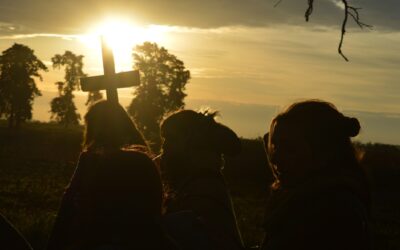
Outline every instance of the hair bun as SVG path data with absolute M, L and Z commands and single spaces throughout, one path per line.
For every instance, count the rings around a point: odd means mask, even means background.
M 345 117 L 344 122 L 344 131 L 346 135 L 346 136 L 350 137 L 354 137 L 358 135 L 361 128 L 359 121 L 355 118 Z

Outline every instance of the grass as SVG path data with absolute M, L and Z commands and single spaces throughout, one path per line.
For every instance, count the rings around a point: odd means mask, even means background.
M 26 125 L 19 131 L 12 131 L 6 128 L 4 123 L 0 123 L 0 212 L 8 218 L 25 236 L 35 249 L 44 249 L 50 231 L 56 214 L 63 191 L 73 173 L 80 150 L 82 127 L 65 128 L 52 124 L 31 123 Z M 263 235 L 262 227 L 264 208 L 268 191 L 267 188 L 271 180 L 261 142 L 257 140 L 243 140 L 243 152 L 239 157 L 226 159 L 225 175 L 232 194 L 238 221 L 246 246 L 254 246 L 259 245 Z M 373 236 L 375 240 L 376 249 L 400 249 L 400 185 L 398 181 L 400 177 L 400 148 L 393 146 L 372 144 L 363 146 L 366 153 L 365 160 L 365 165 L 370 175 L 373 189 Z

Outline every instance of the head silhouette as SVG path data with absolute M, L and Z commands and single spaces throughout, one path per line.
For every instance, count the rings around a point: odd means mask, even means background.
M 339 169 L 344 170 L 353 170 L 358 171 L 358 161 L 352 144 L 350 138 L 358 135 L 360 129 L 360 125 L 357 119 L 348 117 L 339 112 L 333 104 L 318 100 L 309 100 L 293 104 L 283 112 L 274 118 L 271 124 L 269 136 L 264 138 L 267 151 L 272 170 L 276 178 L 275 186 L 286 185 L 295 185 L 314 173 L 318 173 L 326 171 L 334 172 Z
M 134 123 L 124 109 L 120 104 L 111 102 L 106 100 L 102 100 L 93 104 L 89 109 L 84 118 L 86 127 L 85 128 L 83 147 L 87 150 L 95 148 L 113 149 L 121 148 L 132 145 L 141 145 L 147 147 L 146 143 L 141 134 L 136 127 Z
M 161 163 L 161 170 L 167 182 L 181 181 L 188 177 L 195 175 L 197 172 L 205 170 L 212 171 L 220 171 L 223 164 L 222 155 L 228 155 L 232 156 L 238 154 L 241 150 L 241 144 L 240 140 L 232 130 L 225 126 L 215 121 L 216 112 L 196 112 L 192 110 L 180 110 L 167 117 L 163 122 L 161 126 L 161 134 L 163 141 Z
M 196 112 L 192 110 L 181 110 L 167 117 L 163 122 L 161 126 L 161 135 L 164 141 L 163 148 L 164 151 L 182 152 L 186 152 L 189 150 L 198 150 L 220 154 L 235 155 L 239 153 L 241 149 L 240 141 L 236 134 L 229 128 L 215 121 L 216 112 Z

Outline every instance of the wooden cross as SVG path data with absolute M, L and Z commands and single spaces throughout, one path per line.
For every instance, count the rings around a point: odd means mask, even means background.
M 122 88 L 134 86 L 138 86 L 140 82 L 139 70 L 117 73 L 115 73 L 115 69 L 114 58 L 113 53 L 110 47 L 106 45 L 104 37 L 101 37 L 102 54 L 104 74 L 99 76 L 85 77 L 80 79 L 81 87 L 82 91 L 91 91 L 106 90 L 107 96 L 107 100 L 112 101 L 110 102 L 118 103 L 118 94 L 117 89 Z

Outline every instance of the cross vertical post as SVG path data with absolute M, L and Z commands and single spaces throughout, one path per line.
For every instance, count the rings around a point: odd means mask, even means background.
M 88 77 L 84 77 L 80 79 L 81 87 L 82 91 L 95 91 L 106 90 L 107 96 L 107 100 L 114 103 L 118 103 L 118 95 L 117 88 L 125 88 L 140 85 L 140 74 L 138 70 L 129 71 L 116 73 L 115 70 L 114 58 L 112 50 L 106 43 L 104 37 L 101 37 L 102 53 L 104 75 L 92 76 Z
M 103 35 L 101 38 L 102 54 L 103 64 L 104 76 L 108 77 L 112 78 L 111 77 L 115 75 L 115 65 L 113 53 L 112 49 L 106 43 L 105 37 Z M 118 95 L 117 88 L 114 86 L 108 86 L 110 87 L 106 89 L 107 100 L 112 101 L 110 102 L 118 103 Z

